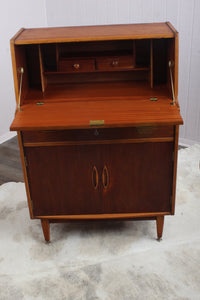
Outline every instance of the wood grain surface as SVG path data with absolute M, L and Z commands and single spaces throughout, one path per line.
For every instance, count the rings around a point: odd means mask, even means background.
M 74 27 L 46 28 L 24 29 L 15 40 L 15 45 L 23 44 L 46 43 L 56 42 L 56 43 L 81 41 L 104 40 L 132 39 L 157 38 L 170 38 L 174 37 L 174 33 L 169 26 L 165 23 L 152 23 L 150 24 L 134 24 L 112 25 L 88 26 Z
M 104 127 L 123 127 L 149 125 L 167 125 L 182 124 L 183 122 L 178 109 L 176 106 L 171 106 L 169 99 L 163 98 L 156 102 L 153 102 L 149 100 L 136 100 L 132 101 L 128 100 L 120 101 L 122 100 L 98 101 L 81 101 L 61 102 L 58 106 L 57 102 L 47 103 L 41 106 L 36 105 L 36 103 L 23 105 L 23 110 L 16 113 L 15 118 L 10 128 L 12 131 L 19 130 L 40 130 L 55 129 L 90 128 L 90 120 L 104 120 Z

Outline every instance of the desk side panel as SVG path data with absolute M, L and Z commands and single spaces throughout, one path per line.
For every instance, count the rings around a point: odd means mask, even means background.
M 23 171 L 25 183 L 27 197 L 29 210 L 31 220 L 32 219 L 34 218 L 33 213 L 33 208 L 32 204 L 30 191 L 28 178 L 27 173 L 27 169 L 26 156 L 25 158 L 23 143 L 22 136 L 21 132 L 17 132 L 18 136 L 18 140 L 20 151 L 21 160 Z

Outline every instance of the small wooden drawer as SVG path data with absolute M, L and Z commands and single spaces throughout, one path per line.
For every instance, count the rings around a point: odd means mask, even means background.
M 82 58 L 62 58 L 64 59 L 60 59 L 58 65 L 58 71 L 61 72 L 71 73 L 78 72 L 91 72 L 95 71 L 95 61 L 94 59 Z
M 134 59 L 133 55 L 121 55 L 119 56 L 112 56 L 98 57 L 96 58 L 96 62 L 97 70 L 106 71 L 112 71 L 125 69 L 133 69 L 134 67 Z
M 101 141 L 111 141 L 121 140 L 129 142 L 132 140 L 138 142 L 141 140 L 141 142 L 150 141 L 157 141 L 158 138 L 166 138 L 172 140 L 174 137 L 174 126 L 150 126 L 145 126 L 143 127 L 136 127 L 114 128 L 97 128 L 74 130 L 68 130 L 30 131 L 26 131 L 22 132 L 23 142 L 25 146 L 30 146 L 35 144 L 39 146 L 39 144 L 63 142 L 69 142 L 69 144 L 73 144 L 91 143 L 97 143 Z

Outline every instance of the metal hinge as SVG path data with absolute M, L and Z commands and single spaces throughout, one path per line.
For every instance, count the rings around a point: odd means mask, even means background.
M 41 106 L 45 103 L 41 101 L 38 101 L 36 104 L 36 105 Z
M 150 97 L 150 101 L 157 101 L 159 99 L 156 97 Z
M 21 100 L 22 86 L 23 76 L 24 72 L 24 68 L 22 67 L 20 67 L 18 71 L 19 71 L 20 77 L 20 84 L 19 88 L 18 103 L 18 110 L 21 111 L 22 111 L 21 106 Z
M 171 84 L 172 93 L 173 101 L 171 104 L 171 105 L 175 105 L 175 96 L 174 89 L 173 78 L 172 71 L 172 67 L 174 67 L 174 62 L 170 61 L 169 61 L 168 65 L 169 65 L 170 76 Z

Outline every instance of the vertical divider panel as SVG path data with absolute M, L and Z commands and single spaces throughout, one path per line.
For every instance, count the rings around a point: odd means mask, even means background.
M 40 69 L 41 81 L 42 91 L 44 94 L 46 87 L 46 79 L 44 73 L 43 57 L 42 56 L 41 46 L 40 45 L 38 46 L 39 50 L 39 57 Z
M 21 28 L 16 34 L 10 41 L 10 46 L 12 61 L 13 76 L 14 80 L 15 94 L 16 100 L 17 106 L 18 104 L 18 100 L 19 88 L 17 74 L 18 76 L 17 71 L 17 65 L 15 49 L 15 40 L 24 30 L 24 28 Z
M 56 70 L 58 71 L 59 55 L 59 46 L 60 45 L 56 44 Z
M 175 77 L 174 75 L 175 79 L 174 78 L 175 82 L 175 98 L 177 106 L 179 107 L 178 96 L 178 71 L 179 55 L 179 40 L 178 33 L 176 30 L 175 37 Z
M 175 213 L 175 204 L 176 192 L 176 188 L 177 170 L 177 166 L 178 152 L 178 148 L 179 130 L 179 125 L 175 125 L 177 126 L 174 126 L 174 156 L 173 161 L 174 159 L 173 172 L 173 182 L 172 195 L 171 212 L 173 216 Z
M 28 71 L 26 57 L 26 50 L 24 46 L 15 46 L 17 45 L 13 46 L 14 50 L 14 52 L 12 55 L 14 56 L 16 69 L 16 87 L 17 85 L 16 92 L 16 97 L 17 107 L 19 104 L 19 99 L 21 99 L 20 104 L 22 105 L 23 103 L 29 88 L 28 75 Z M 23 73 L 21 73 L 21 68 L 23 68 Z M 20 84 L 21 86 L 21 93 L 20 90 Z
M 151 39 L 150 48 L 150 85 L 152 89 L 153 87 L 153 39 Z
M 133 66 L 136 67 L 136 49 L 135 40 L 133 40 Z
M 175 59 L 174 66 L 174 87 L 175 101 L 178 108 L 179 108 L 178 95 L 178 73 L 179 55 L 179 34 L 175 28 L 174 28 L 170 22 L 166 22 L 166 23 L 173 32 L 174 34 L 174 61 Z

